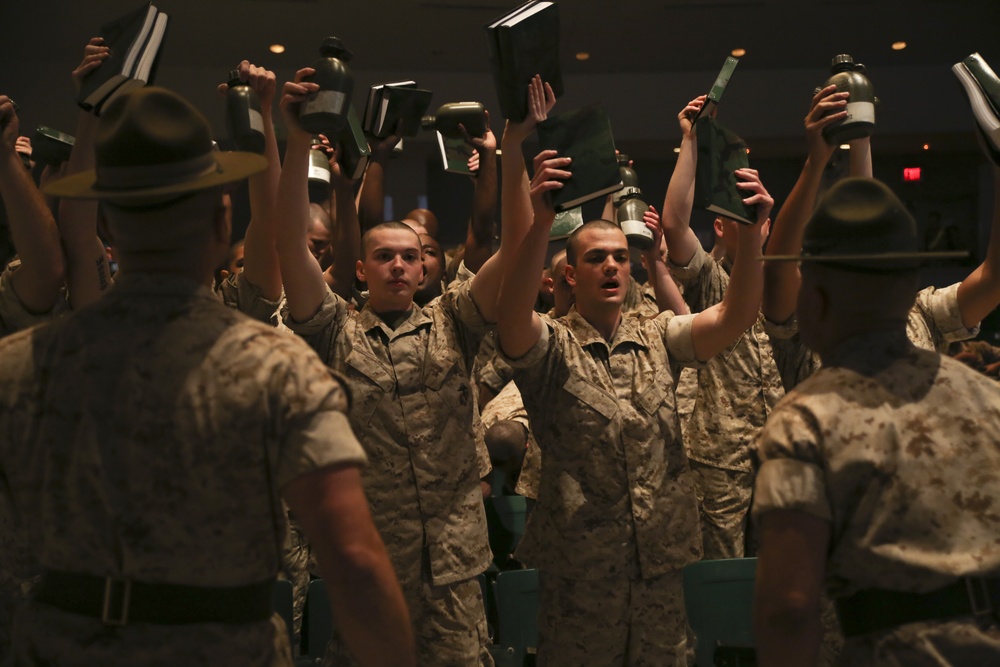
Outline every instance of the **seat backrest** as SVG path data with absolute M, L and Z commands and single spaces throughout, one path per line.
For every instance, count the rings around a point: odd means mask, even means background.
M 295 649 L 294 640 L 293 615 L 293 586 L 291 582 L 286 580 L 277 580 L 272 590 L 272 609 L 279 614 L 284 621 L 286 626 L 289 639 L 289 644 L 294 654 Z
M 309 657 L 322 659 L 329 641 L 332 635 L 332 614 L 323 579 L 315 579 L 310 582 L 306 600 L 308 624 L 308 651 Z
M 683 579 L 685 606 L 689 623 L 696 637 L 695 664 L 699 667 L 712 667 L 717 646 L 740 647 L 754 647 L 752 615 L 756 558 L 738 559 L 708 560 L 694 563 L 684 568 Z
M 538 610 L 538 576 L 536 570 L 512 570 L 501 572 L 496 577 L 496 600 L 498 615 L 498 642 L 508 654 L 512 656 L 514 664 L 524 664 L 524 657 L 530 652 L 534 652 L 538 642 L 537 618 Z

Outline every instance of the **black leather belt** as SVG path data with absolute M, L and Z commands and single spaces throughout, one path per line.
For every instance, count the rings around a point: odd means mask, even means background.
M 945 620 L 956 617 L 973 616 L 978 622 L 995 623 L 1000 619 L 1000 578 L 966 577 L 942 588 L 924 594 L 880 589 L 864 590 L 835 602 L 843 634 L 850 637 L 886 630 L 905 624 L 924 621 Z
M 152 584 L 117 578 L 47 570 L 35 590 L 34 599 L 38 602 L 72 613 L 97 618 L 107 625 L 124 625 L 128 623 L 148 623 L 168 625 L 178 625 L 200 623 L 252 623 L 269 619 L 272 613 L 271 597 L 274 584 L 273 579 L 243 586 L 219 588 L 168 584 Z

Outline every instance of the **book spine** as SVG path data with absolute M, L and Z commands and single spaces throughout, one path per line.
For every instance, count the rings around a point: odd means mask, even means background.
M 987 101 L 993 109 L 994 113 L 1000 116 L 1000 80 L 994 72 L 978 53 L 974 53 L 962 61 L 969 72 L 982 90 Z

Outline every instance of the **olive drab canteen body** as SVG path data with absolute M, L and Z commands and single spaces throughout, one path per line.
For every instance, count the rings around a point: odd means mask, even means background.
M 229 138 L 237 150 L 263 154 L 265 146 L 264 123 L 261 104 L 256 92 L 239 79 L 239 70 L 233 70 L 229 73 L 226 100 L 226 121 Z
M 835 145 L 855 139 L 870 136 L 875 127 L 875 107 L 876 99 L 871 81 L 863 73 L 865 69 L 864 64 L 856 63 L 850 55 L 840 54 L 833 59 L 831 67 L 832 75 L 823 86 L 835 85 L 838 92 L 848 92 L 849 96 L 846 104 L 847 117 L 828 126 L 823 129 L 823 136 L 828 143 Z
M 353 55 L 338 37 L 326 37 L 320 48 L 320 58 L 311 65 L 315 73 L 304 78 L 303 81 L 319 84 L 319 89 L 309 94 L 300 107 L 300 124 L 305 131 L 314 134 L 324 134 L 333 141 L 347 124 L 347 113 L 351 103 L 354 82 L 352 73 L 347 64 Z
M 612 194 L 613 203 L 617 210 L 616 220 L 626 238 L 629 246 L 644 250 L 650 248 L 653 243 L 653 233 L 646 227 L 643 217 L 649 206 L 641 198 L 642 193 L 638 186 L 638 178 L 636 172 L 629 165 L 629 156 L 619 152 L 617 159 L 623 185 L 622 189 Z
M 443 136 L 447 138 L 460 138 L 464 136 L 458 125 L 462 125 L 469 137 L 482 137 L 487 131 L 485 109 L 480 102 L 456 102 L 442 105 L 434 115 L 423 116 L 421 123 L 422 127 L 427 130 L 437 130 Z

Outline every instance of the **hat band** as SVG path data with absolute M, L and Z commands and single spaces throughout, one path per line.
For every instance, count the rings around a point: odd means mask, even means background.
M 210 152 L 191 159 L 164 164 L 131 166 L 101 167 L 96 168 L 97 181 L 94 189 L 109 190 L 123 190 L 167 186 L 197 179 L 217 171 L 218 167 L 214 154 Z

